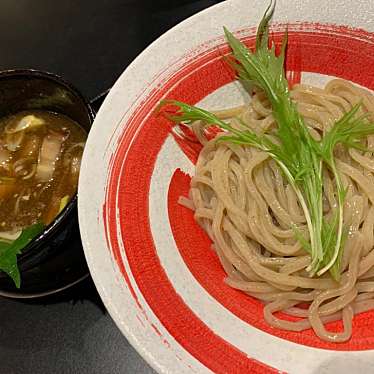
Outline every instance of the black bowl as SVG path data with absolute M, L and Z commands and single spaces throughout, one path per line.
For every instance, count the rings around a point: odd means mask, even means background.
M 0 295 L 23 298 L 28 297 L 35 297 L 50 294 L 66 288 L 82 280 L 89 274 L 80 239 L 77 210 L 77 196 L 76 193 L 65 208 L 45 230 L 31 241 L 18 257 L 18 265 L 21 275 L 21 288 L 17 289 L 11 279 L 4 273 L 0 271 Z M 2 116 L 30 109 L 41 109 L 63 114 L 80 124 L 88 133 L 94 118 L 94 113 L 89 103 L 73 86 L 54 74 L 33 70 L 7 70 L 0 73 L 0 112 Z

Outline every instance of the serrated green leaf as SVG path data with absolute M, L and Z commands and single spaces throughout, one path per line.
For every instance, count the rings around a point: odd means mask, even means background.
M 17 264 L 17 257 L 22 251 L 22 249 L 28 245 L 32 239 L 42 231 L 44 227 L 42 223 L 37 223 L 24 229 L 18 238 L 12 242 L 8 243 L 4 242 L 0 242 L 0 270 L 4 272 L 10 276 L 14 282 L 17 288 L 19 288 L 21 283 L 20 274 Z

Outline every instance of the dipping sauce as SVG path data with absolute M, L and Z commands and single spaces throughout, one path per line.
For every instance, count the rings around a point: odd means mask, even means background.
M 31 110 L 20 112 L 16 114 L 0 118 L 0 237 L 4 238 L 20 231 L 27 227 L 40 222 L 45 226 L 52 222 L 65 206 L 76 192 L 82 155 L 87 135 L 86 131 L 71 119 L 63 115 L 46 111 Z

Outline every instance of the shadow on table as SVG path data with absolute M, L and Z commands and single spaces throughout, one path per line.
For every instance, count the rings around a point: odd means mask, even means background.
M 56 367 L 64 368 L 64 372 L 78 372 L 77 368 L 82 364 L 82 357 L 86 357 L 85 365 L 89 368 L 85 372 L 96 373 L 92 366 L 96 356 L 113 357 L 111 352 L 122 347 L 122 352 L 126 353 L 129 345 L 108 315 L 91 279 L 87 278 L 80 283 L 60 293 L 46 297 L 32 300 L 17 300 L 5 298 L 0 298 L 0 317 L 1 321 L 0 332 L 0 373 L 54 372 L 51 368 Z M 38 371 L 30 370 L 30 365 Z M 12 370 L 16 365 L 17 371 Z
M 70 288 L 53 295 L 34 299 L 16 299 L 0 298 L 0 318 L 3 322 L 0 329 L 0 351 L 4 349 L 12 349 L 34 353 L 57 347 L 62 343 L 78 352 L 85 349 L 85 336 L 103 323 L 110 323 L 104 306 L 97 292 L 91 277 L 87 277 L 86 279 Z
M 89 276 L 77 284 L 67 289 L 55 294 L 39 298 L 33 299 L 22 299 L 18 301 L 25 304 L 36 305 L 48 305 L 62 303 L 70 303 L 74 304 L 79 303 L 84 303 L 85 301 L 89 301 L 98 307 L 104 315 L 106 313 L 106 309 L 96 289 L 91 277 Z

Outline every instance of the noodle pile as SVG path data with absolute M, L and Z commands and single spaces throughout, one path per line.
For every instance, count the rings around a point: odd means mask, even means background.
M 335 282 L 328 272 L 320 277 L 310 277 L 306 270 L 311 258 L 296 239 L 292 225 L 296 225 L 301 233 L 308 235 L 304 216 L 293 189 L 287 182 L 275 162 L 265 153 L 254 148 L 208 139 L 203 123 L 196 121 L 192 126 L 194 133 L 203 146 L 197 162 L 195 175 L 192 179 L 189 200 L 181 196 L 180 203 L 194 210 L 195 219 L 210 236 L 215 250 L 227 275 L 226 281 L 228 285 L 264 302 L 264 318 L 271 325 L 284 330 L 300 331 L 310 328 L 323 340 L 333 342 L 343 342 L 351 337 L 353 315 L 374 308 L 374 154 L 338 146 L 335 152 L 337 166 L 344 186 L 347 190 L 344 208 L 344 224 L 348 229 L 342 261 L 340 283 Z M 313 136 L 318 139 L 339 119 L 357 103 L 362 102 L 361 112 L 369 112 L 374 121 L 374 97 L 366 91 L 357 87 L 346 81 L 336 79 L 331 81 L 322 89 L 305 85 L 295 85 L 290 95 L 297 104 L 298 111 L 304 118 Z M 243 129 L 243 124 L 233 117 L 238 117 L 255 132 L 271 134 L 276 125 L 270 106 L 263 92 L 257 91 L 248 105 L 217 113 L 222 118 L 232 118 L 230 123 L 234 128 Z M 335 183 L 328 170 L 323 170 L 324 214 L 329 218 L 337 206 Z M 343 332 L 330 332 L 325 327 L 325 323 L 342 319 L 344 327 Z M 300 317 L 293 321 L 278 318 L 275 313 L 280 311 L 291 316 Z M 374 151 L 374 136 L 368 136 L 364 145 Z

